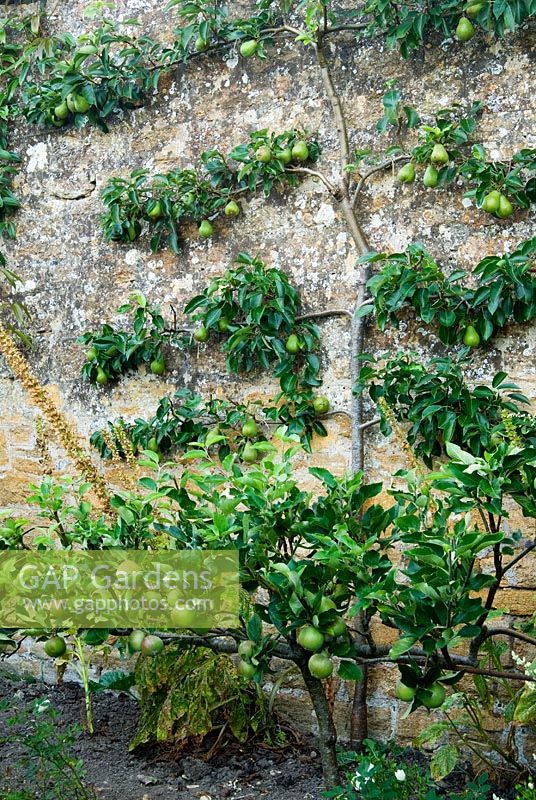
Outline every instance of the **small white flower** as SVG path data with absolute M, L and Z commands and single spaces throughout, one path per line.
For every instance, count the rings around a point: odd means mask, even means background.
M 526 665 L 527 663 L 526 659 L 520 656 L 514 651 L 512 649 L 511 654 L 512 659 L 517 665 L 522 667 Z
M 527 784 L 527 786 L 529 790 L 533 790 L 534 788 L 534 783 L 530 781 Z
M 404 770 L 402 769 L 397 769 L 394 774 L 395 774 L 396 781 L 397 780 L 401 782 L 405 781 L 406 779 L 406 774 Z

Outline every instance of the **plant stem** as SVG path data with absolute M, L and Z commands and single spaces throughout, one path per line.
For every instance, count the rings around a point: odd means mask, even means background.
M 353 314 L 350 310 L 344 309 L 328 309 L 326 310 L 306 313 L 295 318 L 295 321 L 298 322 L 310 319 L 320 319 L 338 316 L 346 316 L 353 319 Z
M 530 636 L 520 631 L 514 629 L 498 627 L 496 628 L 490 628 L 485 630 L 485 638 L 489 638 L 502 635 L 514 638 L 528 643 L 536 647 L 536 638 Z
M 536 548 L 536 541 L 535 541 L 529 545 L 520 553 L 509 562 L 502 568 L 502 577 L 509 570 L 512 568 L 527 555 L 531 552 Z
M 287 167 L 286 172 L 300 174 L 309 175 L 315 177 L 321 181 L 332 195 L 336 198 L 339 194 L 338 190 L 323 173 L 304 167 Z
M 86 718 L 88 732 L 92 735 L 94 732 L 94 726 L 91 699 L 91 695 L 89 685 L 89 662 L 86 658 L 83 643 L 79 637 L 75 636 L 73 639 L 76 655 L 78 659 L 78 665 L 77 670 L 82 680 L 84 692 L 84 698 Z
M 339 775 L 336 751 L 337 735 L 332 715 L 322 682 L 318 679 L 311 675 L 307 666 L 307 661 L 302 661 L 299 665 L 304 681 L 313 705 L 318 724 L 319 733 L 318 738 L 318 746 L 321 758 L 324 781 L 326 790 L 333 790 L 339 783 Z
M 339 158 L 341 174 L 341 193 L 339 204 L 360 257 L 370 249 L 356 216 L 354 205 L 350 197 L 350 175 L 347 168 L 350 162 L 350 146 L 347 126 L 341 99 L 335 86 L 328 61 L 323 50 L 323 36 L 319 33 L 315 50 L 317 61 L 320 71 L 325 93 L 329 102 L 337 131 L 339 142 Z M 356 682 L 351 715 L 351 744 L 359 748 L 368 735 L 368 713 L 367 704 L 368 672 L 365 665 L 362 680 Z M 352 419 L 351 467 L 352 473 L 364 470 L 364 447 L 363 402 L 362 397 L 352 393 L 351 415 Z M 350 369 L 352 389 L 357 379 L 358 371 L 358 357 L 363 351 L 364 343 L 365 317 L 357 317 L 354 312 L 351 328 L 350 357 Z M 357 285 L 356 311 L 365 303 L 370 267 L 366 265 L 363 269 Z M 357 618 L 358 627 L 363 627 L 365 621 Z
M 352 196 L 352 206 L 355 207 L 359 194 L 368 178 L 374 174 L 393 166 L 395 162 L 403 160 L 409 160 L 412 156 L 405 154 L 399 154 L 401 155 L 394 156 L 390 159 L 368 170 L 365 174 L 361 175 L 356 187 Z

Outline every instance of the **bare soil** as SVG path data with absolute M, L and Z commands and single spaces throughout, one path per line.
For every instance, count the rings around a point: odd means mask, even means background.
M 313 744 L 306 742 L 282 752 L 274 751 L 252 744 L 227 748 L 207 762 L 191 753 L 174 753 L 163 746 L 148 747 L 133 753 L 128 752 L 129 743 L 137 729 L 138 705 L 130 696 L 108 693 L 93 695 L 95 735 L 80 731 L 73 753 L 85 763 L 88 782 L 94 785 L 99 800 L 213 800 L 321 800 L 322 784 L 318 755 Z M 39 683 L 14 682 L 0 676 L 0 698 L 8 697 L 21 707 L 36 698 L 46 696 L 60 713 L 60 724 L 66 726 L 83 722 L 83 692 L 78 685 L 70 683 L 52 687 Z M 0 750 L 0 799 L 9 768 L 21 753 L 16 745 L 4 745 Z M 0 738 L 7 735 L 5 720 L 0 714 Z

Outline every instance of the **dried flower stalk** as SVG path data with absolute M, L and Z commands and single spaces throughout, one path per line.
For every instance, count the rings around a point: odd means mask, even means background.
M 42 417 L 38 417 L 36 421 L 36 448 L 41 466 L 44 474 L 51 476 L 54 471 L 54 467 L 48 445 L 48 433 L 46 421 Z
M 108 487 L 103 478 L 80 443 L 77 435 L 65 417 L 58 409 L 52 397 L 31 372 L 28 362 L 18 349 L 7 331 L 0 324 L 0 351 L 3 355 L 8 366 L 24 387 L 33 403 L 37 406 L 52 429 L 56 434 L 59 441 L 80 472 L 87 481 L 91 483 L 97 496 L 106 510 L 110 510 L 110 495 Z
M 387 420 L 401 446 L 410 467 L 418 474 L 422 474 L 422 468 L 407 440 L 407 439 L 392 410 L 385 399 L 382 396 L 378 401 L 378 405 L 382 413 Z

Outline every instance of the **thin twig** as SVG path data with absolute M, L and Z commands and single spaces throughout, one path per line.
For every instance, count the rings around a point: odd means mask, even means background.
M 353 315 L 352 311 L 345 309 L 326 309 L 328 310 L 310 312 L 296 317 L 295 320 L 297 322 L 303 321 L 309 319 L 319 319 L 332 317 L 339 316 L 347 316 L 351 319 Z
M 406 154 L 401 154 L 397 156 L 394 156 L 390 159 L 372 168 L 361 176 L 359 180 L 352 196 L 352 206 L 355 207 L 359 194 L 363 187 L 367 179 L 376 173 L 384 170 L 390 167 L 392 167 L 395 162 L 403 160 L 407 160 L 411 158 L 411 156 Z
M 364 430 L 373 427 L 381 422 L 381 417 L 378 417 L 368 421 L 360 423 L 359 428 L 359 429 Z
M 502 568 L 502 573 L 501 578 L 509 570 L 512 568 L 527 555 L 531 552 L 536 548 L 536 540 L 531 545 L 527 546 L 524 550 L 515 557 Z
M 340 196 L 340 190 L 332 184 L 326 176 L 321 172 L 304 167 L 287 167 L 285 171 L 289 173 L 304 174 L 318 178 L 326 187 L 331 194 L 336 198 Z
M 359 23 L 361 24 L 346 25 L 342 25 L 332 26 L 325 29 L 324 35 L 328 35 L 339 32 L 348 32 L 364 30 L 368 27 L 368 23 Z
M 509 628 L 496 627 L 486 629 L 485 638 L 489 638 L 502 635 L 514 638 L 536 646 L 536 638 L 530 636 L 518 630 Z

